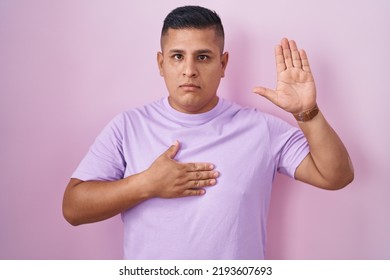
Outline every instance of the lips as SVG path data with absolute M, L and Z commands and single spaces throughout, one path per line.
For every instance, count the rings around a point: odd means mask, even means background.
M 179 86 L 179 87 L 185 90 L 191 91 L 192 90 L 200 89 L 200 86 L 197 85 L 192 83 L 185 83 Z

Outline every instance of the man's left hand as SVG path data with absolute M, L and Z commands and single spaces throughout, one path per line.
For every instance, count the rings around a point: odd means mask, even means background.
M 277 86 L 275 91 L 264 87 L 254 87 L 253 92 L 263 96 L 281 108 L 288 112 L 295 114 L 303 112 L 312 109 L 316 104 L 316 89 L 314 79 L 311 71 L 306 53 L 304 50 L 298 50 L 295 41 L 283 38 L 280 45 L 275 46 L 275 54 L 277 74 Z

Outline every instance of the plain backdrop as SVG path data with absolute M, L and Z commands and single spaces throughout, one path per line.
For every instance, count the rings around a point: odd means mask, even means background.
M 226 34 L 226 50 L 231 54 L 228 68 L 219 90 L 219 95 L 245 106 L 256 107 L 280 117 L 295 125 L 292 117 L 261 97 L 250 93 L 254 86 L 274 87 L 276 79 L 274 60 L 274 46 L 284 37 L 295 39 L 300 47 L 307 51 L 318 88 L 318 103 L 322 111 L 347 146 L 355 167 L 355 181 L 341 191 L 323 191 L 278 175 L 273 190 L 268 226 L 267 259 L 390 259 L 390 191 L 389 174 L 390 68 L 390 0 L 271 1 L 255 0 L 227 1 L 176 1 L 40 0 L 0 0 L 0 259 L 122 259 L 122 224 L 119 216 L 100 223 L 72 227 L 63 219 L 61 207 L 63 192 L 70 176 L 101 129 L 119 112 L 151 102 L 168 94 L 156 64 L 161 26 L 166 14 L 176 7 L 188 4 L 198 4 L 216 10 L 222 18 Z

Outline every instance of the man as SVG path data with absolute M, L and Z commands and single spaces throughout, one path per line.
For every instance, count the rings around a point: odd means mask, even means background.
M 347 151 L 316 105 L 316 89 L 306 54 L 303 50 L 298 51 L 296 43 L 285 39 L 276 47 L 277 87 L 275 91 L 260 87 L 255 87 L 254 92 L 267 98 L 272 102 L 297 118 L 300 130 L 274 117 L 254 109 L 243 108 L 218 97 L 217 90 L 228 63 L 228 53 L 224 51 L 224 32 L 220 18 L 216 13 L 202 7 L 188 6 L 175 9 L 165 19 L 161 37 L 161 51 L 157 55 L 158 66 L 167 86 L 169 96 L 139 109 L 130 110 L 119 115 L 103 130 L 73 175 L 64 194 L 63 209 L 65 218 L 74 225 L 101 221 L 121 213 L 124 224 L 124 258 L 133 259 L 264 259 L 265 228 L 272 183 L 276 170 L 311 185 L 330 190 L 342 188 L 353 180 L 353 169 Z

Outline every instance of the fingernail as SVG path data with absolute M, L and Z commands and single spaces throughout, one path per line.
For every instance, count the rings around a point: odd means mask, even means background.
M 210 169 L 214 169 L 216 167 L 212 164 L 210 164 L 209 167 Z

